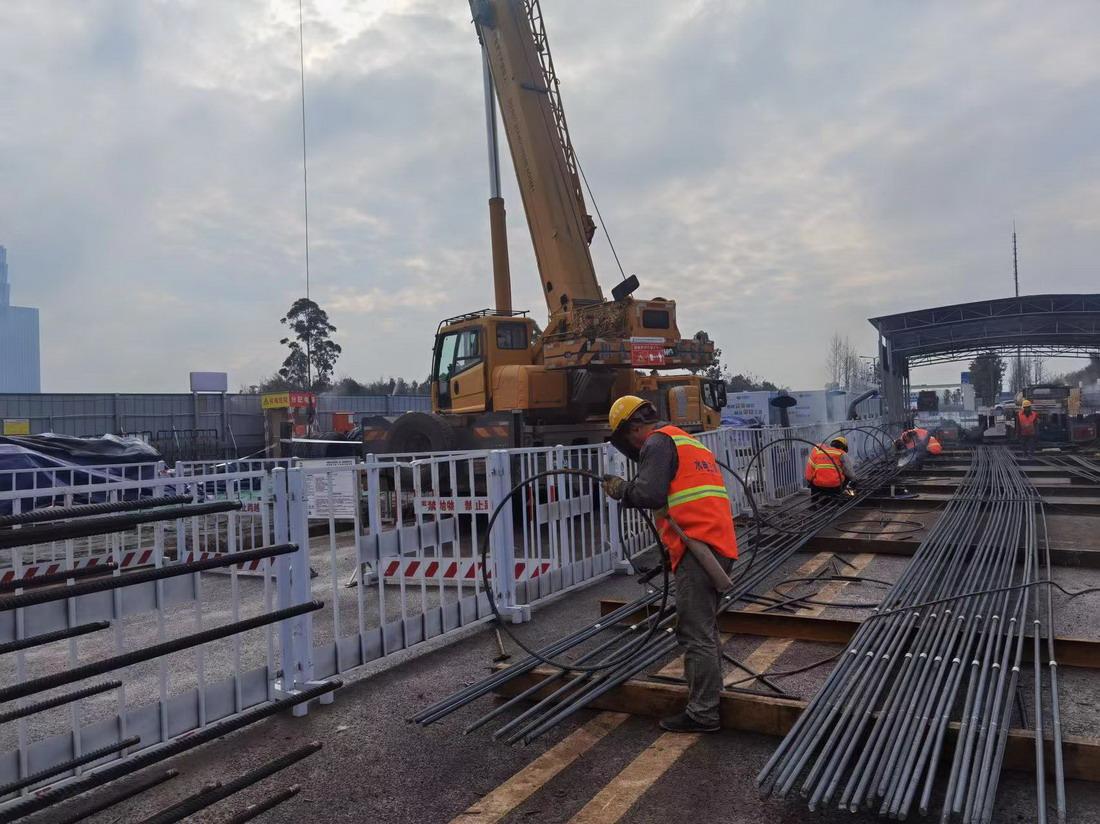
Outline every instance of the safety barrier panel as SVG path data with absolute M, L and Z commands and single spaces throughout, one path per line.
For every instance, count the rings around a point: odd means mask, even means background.
M 295 548 L 287 543 L 289 496 L 274 500 L 271 473 L 262 471 L 176 477 L 160 468 L 156 477 L 129 477 L 120 471 L 112 479 L 83 467 L 74 484 L 30 487 L 16 483 L 0 493 L 0 500 L 24 516 L 19 524 L 0 529 L 0 565 L 12 573 L 0 582 L 0 654 L 0 771 L 0 805 L 15 802 L 45 785 L 70 781 L 109 761 L 124 761 L 151 748 L 275 700 L 291 698 L 312 686 L 300 679 L 297 654 L 286 655 L 288 631 L 319 606 L 290 589 Z M 243 569 L 260 570 L 259 578 L 244 578 Z M 277 680 L 280 669 L 293 675 Z M 23 523 L 38 518 L 47 524 Z
M 304 461 L 243 461 L 160 464 L 130 475 L 97 466 L 74 478 L 0 479 L 0 504 L 15 514 L 91 504 L 143 507 L 150 497 L 183 498 L 185 509 L 166 520 L 133 519 L 129 526 L 79 538 L 58 531 L 52 539 L 0 550 L 0 566 L 12 574 L 0 586 L 0 684 L 22 685 L 0 730 L 0 806 L 51 782 L 73 780 L 104 760 L 117 760 L 276 701 L 320 693 L 322 680 L 492 617 L 485 579 L 504 620 L 524 621 L 537 602 L 614 571 L 653 541 L 642 517 L 605 497 L 598 478 L 610 473 L 629 476 L 636 470 L 616 450 L 607 444 Z M 744 478 L 758 503 L 772 503 L 802 488 L 802 469 L 810 445 L 846 430 L 855 463 L 890 445 L 877 420 L 856 423 L 758 430 L 728 429 L 698 435 L 724 463 Z M 71 595 L 35 602 L 34 576 L 72 573 Z M 750 509 L 742 484 L 726 472 L 727 485 L 737 514 Z M 0 548 L 22 529 L 35 536 L 31 525 L 1 526 Z M 488 570 L 480 566 L 482 541 L 489 542 Z M 127 575 L 132 585 L 96 590 Z M 544 474 L 563 469 L 582 470 L 588 474 Z M 490 515 L 500 507 L 491 531 Z
M 483 452 L 419 456 L 405 462 L 394 456 L 368 456 L 366 462 L 347 465 L 306 464 L 288 470 L 292 490 L 300 485 L 307 500 L 291 512 L 292 536 L 323 530 L 314 540 L 310 562 L 317 576 L 312 581 L 312 596 L 325 599 L 326 608 L 313 619 L 313 662 L 316 678 L 343 672 L 490 616 L 476 553 L 490 515 L 488 456 Z

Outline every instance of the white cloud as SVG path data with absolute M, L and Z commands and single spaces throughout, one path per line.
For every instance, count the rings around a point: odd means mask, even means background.
M 1100 37 L 1100 11 L 1090 2 L 1065 2 L 1023 16 L 1008 3 L 811 5 L 769 2 L 640 3 L 635 0 L 560 0 L 544 5 L 573 138 L 625 266 L 643 280 L 642 294 L 676 298 L 682 332 L 708 329 L 733 367 L 804 387 L 821 383 L 820 343 L 841 328 L 869 352 L 874 340 L 867 316 L 1006 293 L 1011 285 L 1009 231 L 1018 222 L 1024 291 L 1094 291 L 1100 207 L 1100 64 L 1092 57 Z M 192 368 L 231 368 L 235 385 L 274 371 L 281 359 L 278 318 L 303 289 L 297 3 L 289 0 L 117 3 L 8 1 L 0 5 L 0 170 L 7 194 L 0 202 L 0 242 L 8 246 L 16 299 L 43 308 L 44 384 L 50 390 L 175 390 Z M 491 298 L 479 54 L 466 3 L 452 0 L 306 0 L 312 294 L 329 310 L 345 352 L 338 371 L 358 377 L 426 373 L 432 335 L 439 318 L 486 306 Z M 519 197 L 505 167 L 515 303 L 542 317 L 543 305 Z M 602 235 L 592 251 L 606 289 L 618 274 Z

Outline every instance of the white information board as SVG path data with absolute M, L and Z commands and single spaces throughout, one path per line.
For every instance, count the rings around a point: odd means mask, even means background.
M 306 474 L 306 488 L 308 519 L 327 519 L 333 517 L 338 520 L 350 520 L 355 518 L 357 502 L 357 473 L 349 470 L 356 464 L 356 458 L 334 458 L 318 460 L 303 460 L 302 465 L 314 471 Z M 315 471 L 326 467 L 334 470 L 331 474 Z

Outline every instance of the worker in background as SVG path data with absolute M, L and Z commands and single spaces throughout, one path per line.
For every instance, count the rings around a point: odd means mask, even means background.
M 855 475 L 848 460 L 847 453 L 849 449 L 847 439 L 841 435 L 830 441 L 828 445 L 822 444 L 815 446 L 811 451 L 806 464 L 804 476 L 811 491 L 811 497 L 815 499 L 827 498 L 842 495 L 855 479 Z
M 604 493 L 630 507 L 655 510 L 658 531 L 669 554 L 675 585 L 678 641 L 685 647 L 684 666 L 689 698 L 684 712 L 661 720 L 660 727 L 671 732 L 698 733 L 717 732 L 720 728 L 719 705 L 722 682 L 721 646 L 716 616 L 722 592 L 730 587 L 728 573 L 738 553 L 729 495 L 714 455 L 699 441 L 681 429 L 661 421 L 654 406 L 640 397 L 627 395 L 614 401 L 609 417 L 613 445 L 638 465 L 636 476 L 630 481 L 611 475 L 604 477 Z
M 899 440 L 895 441 L 895 446 L 900 450 L 904 450 L 906 457 L 906 465 L 911 468 L 921 469 L 928 454 L 930 434 L 926 428 L 913 427 L 902 432 Z
M 1032 401 L 1025 399 L 1022 404 L 1022 408 L 1016 413 L 1016 438 L 1022 443 L 1024 455 L 1029 457 L 1034 454 L 1037 438 L 1038 416 L 1032 407 Z

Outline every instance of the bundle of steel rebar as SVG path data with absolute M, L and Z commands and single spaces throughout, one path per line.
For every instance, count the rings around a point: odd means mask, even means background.
M 1100 466 L 1084 457 L 1079 455 L 1059 455 L 1055 456 L 1042 456 L 1037 459 L 1043 464 L 1067 471 L 1071 475 L 1089 483 L 1100 484 Z
M 1054 746 L 1057 819 L 1064 820 L 1065 805 L 1050 593 L 1040 593 L 1036 582 L 1051 569 L 1042 504 L 1035 489 L 1004 447 L 980 447 L 959 488 L 895 585 L 854 636 L 838 664 L 756 779 L 765 791 L 784 797 L 796 786 L 812 808 L 830 804 L 853 811 L 868 807 L 892 818 L 905 818 L 915 804 L 924 816 L 938 805 L 941 821 L 990 822 L 1021 672 L 1026 630 L 1032 628 L 1036 748 L 1037 822 L 1047 821 L 1045 761 L 1043 754 L 1045 714 L 1050 714 Z M 1047 669 L 1051 690 L 1043 693 L 1043 669 Z M 1047 643 L 1046 664 L 1039 650 L 1044 635 Z
M 471 732 L 551 687 L 551 692 L 496 730 L 493 736 L 511 743 L 521 740 L 528 744 L 617 686 L 673 655 L 677 646 L 673 631 L 674 609 L 670 606 L 663 611 L 656 609 L 662 593 L 652 591 L 588 626 L 538 650 L 540 655 L 557 660 L 567 652 L 577 656 L 564 663 L 566 668 L 544 679 L 470 723 L 464 731 Z M 852 508 L 896 474 L 897 466 L 890 454 L 863 463 L 856 481 L 859 494 L 820 501 L 802 496 L 766 514 L 766 525 L 759 529 L 739 527 L 740 558 L 730 573 L 735 587 L 723 597 L 723 610 L 745 601 L 797 609 L 763 595 L 776 571 L 820 530 Z M 423 710 L 411 719 L 423 725 L 432 723 L 532 671 L 540 662 L 536 657 L 529 657 Z M 588 667 L 615 662 L 597 672 L 586 671 L 569 680 L 568 662 Z M 622 628 L 620 620 L 642 612 L 645 618 Z M 657 630 L 646 644 L 637 643 L 657 624 Z

